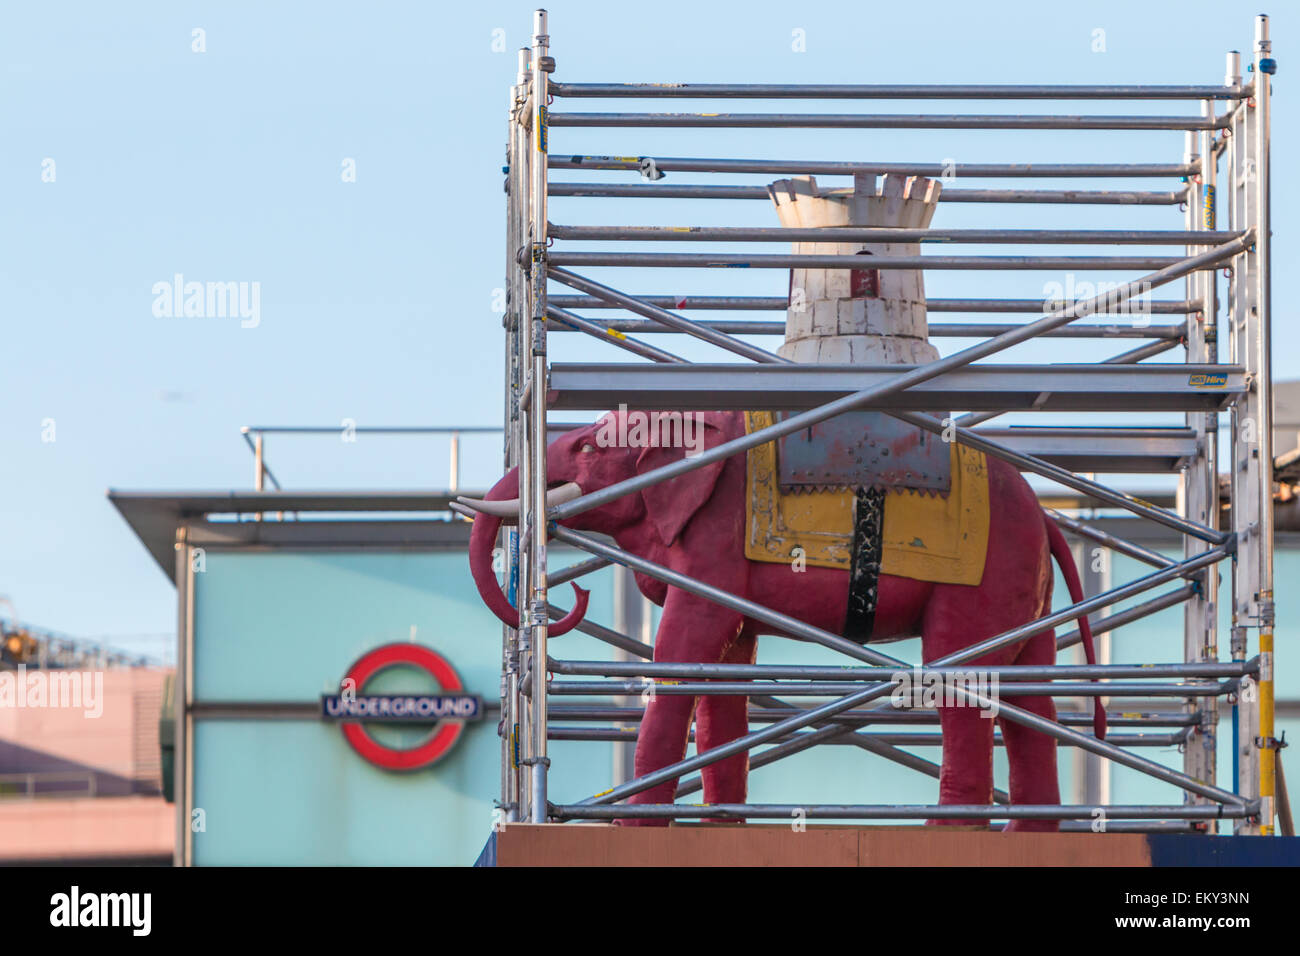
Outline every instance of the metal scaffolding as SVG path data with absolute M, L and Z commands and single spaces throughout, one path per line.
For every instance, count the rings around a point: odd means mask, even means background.
M 926 665 L 921 673 L 941 675 L 994 650 L 1143 595 L 1142 602 L 1094 620 L 1093 630 L 1107 633 L 1180 603 L 1184 606 L 1184 659 L 1174 663 L 1000 668 L 1002 717 L 1182 789 L 1183 805 L 1102 806 L 1109 829 L 1207 829 L 1208 821 L 1231 818 L 1238 833 L 1272 834 L 1274 819 L 1272 495 L 1269 256 L 1269 115 L 1271 60 L 1267 17 L 1259 16 L 1247 82 L 1233 51 L 1223 86 L 938 86 L 555 83 L 546 12 L 539 10 L 509 98 L 507 166 L 506 466 L 519 466 L 521 520 L 507 535 L 507 591 L 521 611 L 521 628 L 504 630 L 501 804 L 509 820 L 538 822 L 632 817 L 789 819 L 796 810 L 811 818 L 894 820 L 952 818 L 1096 820 L 1096 806 L 1015 806 L 998 790 L 993 806 L 835 805 L 774 805 L 622 804 L 627 797 L 677 777 L 679 797 L 701 788 L 695 771 L 741 751 L 752 751 L 752 769 L 820 744 L 850 745 L 934 777 L 939 766 L 901 747 L 939 744 L 936 713 L 888 707 L 892 673 L 917 669 L 878 650 L 788 617 L 560 524 L 576 514 L 852 410 L 876 409 L 937 433 L 945 426 L 928 412 L 967 411 L 956 423 L 959 442 L 1182 535 L 1184 552 L 1177 561 L 1060 512 L 1048 512 L 1071 535 L 1150 565 L 1150 573 Z M 673 270 L 742 267 L 766 269 L 1129 270 L 1139 277 L 1091 298 L 1048 303 L 1032 299 L 932 299 L 928 311 L 1036 316 L 1024 322 L 932 324 L 931 336 L 979 338 L 979 342 L 917 367 L 800 366 L 737 337 L 782 334 L 784 322 L 687 318 L 684 311 L 786 310 L 786 298 L 769 296 L 630 294 L 590 278 L 588 269 L 607 266 Z M 939 202 L 1180 207 L 1179 230 L 634 227 L 551 224 L 550 196 L 697 200 L 768 200 L 766 185 L 656 182 L 668 172 L 845 176 L 888 173 L 969 178 L 1081 180 L 1072 189 L 946 188 Z M 1184 131 L 1182 162 L 1142 164 L 938 164 L 567 155 L 550 152 L 551 131 L 568 128 L 1058 130 L 1062 142 L 1079 131 Z M 749 619 L 842 653 L 854 667 L 650 663 L 652 648 L 642 640 L 590 622 L 580 629 L 624 651 L 618 662 L 558 660 L 548 646 L 549 588 L 613 563 L 740 612 Z M 773 424 L 680 461 L 556 506 L 546 506 L 548 410 L 603 410 L 618 404 L 666 410 L 770 409 L 787 413 Z M 657 694 L 748 695 L 751 729 L 747 735 L 569 805 L 548 800 L 549 740 L 626 741 L 643 713 L 639 706 L 569 702 L 573 697 L 635 698 L 651 686 Z M 1155 101 L 1196 106 L 1185 115 L 552 112 L 552 102 L 589 99 Z M 946 254 L 866 259 L 852 255 L 601 251 L 607 242 L 766 243 L 808 241 L 944 242 Z M 1115 736 L 1099 741 L 1082 713 L 1048 720 L 1014 705 L 1018 694 L 1173 701 L 1177 709 L 1111 713 Z M 1105 338 L 1138 346 L 1100 363 L 1056 365 L 974 363 L 1032 339 Z M 973 427 L 1007 412 L 1184 412 L 1181 427 Z M 1183 246 L 1176 255 L 966 256 L 946 253 L 957 244 Z M 649 362 L 553 365 L 547 343 L 552 333 L 583 333 Z M 1177 507 L 1164 508 L 1093 479 L 1109 471 L 1178 474 Z M 719 364 L 695 364 L 638 337 L 666 332 L 685 334 L 722 349 Z M 1232 561 L 1230 659 L 1221 659 L 1216 622 L 1219 563 Z M 1214 762 L 1221 706 L 1231 712 L 1236 778 L 1221 787 Z M 551 170 L 632 171 L 643 183 L 551 182 Z M 1091 179 L 1181 179 L 1172 192 L 1095 189 Z M 590 553 L 592 560 L 547 574 L 548 537 Z M 1149 323 L 1081 324 L 1080 317 L 1122 314 L 1135 296 L 1144 300 Z M 1139 755 L 1139 747 L 1173 745 L 1185 753 L 1181 771 Z M 1146 300 L 1151 290 L 1182 280 L 1180 299 Z M 1216 195 L 1222 167 L 1227 229 L 1216 228 Z M 1181 345 L 1185 362 L 1137 364 Z M 990 705 L 982 690 L 964 689 L 966 703 Z M 1221 268 L 1228 275 L 1222 311 L 1215 276 Z M 1220 414 L 1230 415 L 1225 449 L 1219 450 Z M 1058 650 L 1080 642 L 1078 630 L 1058 637 Z M 632 317 L 588 317 L 575 313 L 621 310 Z M 1220 359 L 1220 327 L 1226 332 L 1227 362 Z M 1219 486 L 1219 458 L 1230 480 Z

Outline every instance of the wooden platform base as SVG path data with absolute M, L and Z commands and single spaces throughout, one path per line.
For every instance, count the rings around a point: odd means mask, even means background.
M 1108 866 L 1147 867 L 1153 864 L 1149 838 L 1140 834 L 1042 833 L 1005 833 L 953 827 L 880 827 L 810 826 L 799 832 L 786 825 L 682 825 L 665 828 L 636 828 L 597 824 L 538 825 L 512 823 L 496 834 L 496 864 L 500 866 L 838 866 L 845 867 L 866 866 Z

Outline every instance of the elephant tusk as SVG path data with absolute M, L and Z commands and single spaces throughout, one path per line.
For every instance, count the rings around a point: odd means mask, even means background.
M 519 498 L 491 501 L 458 496 L 457 501 L 467 507 L 479 512 L 503 518 L 518 518 L 520 507 Z M 549 490 L 546 495 L 546 503 L 548 507 L 553 507 L 575 499 L 583 494 L 581 487 L 576 482 L 568 482 L 559 487 Z
M 489 501 L 480 499 L 475 499 L 459 495 L 456 500 L 466 507 L 478 512 L 504 518 L 517 518 L 519 510 L 519 499 L 514 499 Z
M 549 490 L 546 495 L 546 504 L 548 508 L 557 506 L 566 503 L 579 497 L 583 494 L 581 487 L 575 482 L 568 482 L 559 487 Z

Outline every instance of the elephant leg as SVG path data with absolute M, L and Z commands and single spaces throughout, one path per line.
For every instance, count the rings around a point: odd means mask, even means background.
M 713 749 L 748 733 L 748 698 L 741 696 L 701 697 L 695 718 L 697 752 Z M 704 798 L 705 803 L 744 803 L 747 795 L 748 752 L 741 752 L 702 769 Z M 755 658 L 757 639 L 755 633 L 743 630 L 722 657 L 721 663 L 752 664 Z
M 992 755 L 994 735 L 994 720 L 982 715 L 980 708 L 970 706 L 938 707 L 943 739 L 939 805 L 989 805 L 992 801 L 993 779 Z M 988 820 L 977 818 L 945 818 L 926 821 L 932 825 L 988 826 Z
M 634 775 L 640 777 L 680 760 L 685 756 L 690 727 L 696 706 L 697 698 L 687 696 L 653 695 L 648 698 L 637 741 L 634 760 Z M 628 799 L 628 804 L 668 804 L 674 802 L 678 781 L 673 778 L 635 794 Z M 657 818 L 626 818 L 616 822 L 626 826 L 668 826 L 671 821 Z
M 982 709 L 956 697 L 951 699 L 947 688 L 940 685 L 934 689 L 942 694 L 938 711 L 943 740 L 939 793 L 939 805 L 988 805 L 992 804 L 994 720 Z M 942 658 L 999 632 L 1016 609 L 996 606 L 994 601 L 982 595 L 971 595 L 971 589 L 940 587 L 934 592 L 923 627 L 922 656 L 927 662 Z M 982 668 L 1010 662 L 1013 652 L 1005 650 L 985 655 L 961 666 L 977 672 Z M 989 826 L 986 818 L 949 818 L 926 821 L 932 825 Z
M 742 621 L 741 615 L 674 588 L 669 591 L 657 633 L 654 660 L 658 662 L 685 662 L 718 661 L 739 633 Z M 697 698 L 682 695 L 650 694 L 638 735 L 634 766 L 637 778 L 684 759 Z M 678 778 L 671 778 L 629 797 L 628 804 L 671 804 L 675 799 Z M 668 819 L 626 819 L 619 821 L 625 825 L 667 826 Z
M 1010 795 L 1014 804 L 1060 804 L 1060 796 L 1057 766 L 1057 741 L 1052 737 L 999 716 L 999 722 L 1006 748 L 1010 772 Z M 1055 636 L 1049 631 L 1035 636 L 1027 641 L 1014 663 L 1021 665 L 1041 666 L 1054 664 L 1056 655 Z M 1044 718 L 1056 720 L 1054 701 L 1050 696 L 1012 697 L 1010 703 Z M 1011 820 L 1007 827 L 1008 831 L 1024 831 L 1053 832 L 1059 829 L 1059 820 Z

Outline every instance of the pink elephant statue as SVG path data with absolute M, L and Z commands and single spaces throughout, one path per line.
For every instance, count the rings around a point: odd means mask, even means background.
M 849 599 L 848 570 L 752 561 L 744 555 L 746 455 L 736 454 L 562 521 L 566 527 L 608 534 L 624 550 L 827 631 L 843 635 Z M 1032 489 L 1013 466 L 989 456 L 987 462 L 990 520 L 985 566 L 979 586 L 939 584 L 880 574 L 871 642 L 921 635 L 923 660 L 929 662 L 1043 616 L 1051 610 L 1054 556 L 1075 602 L 1083 599 L 1076 568 L 1063 534 L 1043 512 Z M 663 610 L 654 648 L 655 662 L 754 663 L 758 634 L 777 632 L 770 626 L 639 573 L 637 587 Z M 684 758 L 693 720 L 699 751 L 718 747 L 748 732 L 746 697 L 654 695 L 646 708 L 636 744 L 635 773 L 643 776 Z M 547 449 L 548 484 L 562 499 L 598 490 L 676 461 L 686 453 L 682 447 L 621 447 L 602 440 L 615 429 L 604 419 L 556 438 Z M 938 803 L 945 805 L 988 805 L 992 802 L 994 723 L 974 707 L 938 707 L 943 739 Z M 1010 797 L 1014 804 L 1060 804 L 1055 739 L 999 716 L 1010 768 Z M 512 469 L 486 495 L 498 515 L 480 514 L 473 523 L 469 553 L 471 570 L 478 590 L 488 607 L 509 626 L 518 626 L 518 613 L 503 594 L 492 567 L 492 554 L 502 519 L 517 510 L 518 474 Z M 749 756 L 742 752 L 702 769 L 705 803 L 745 803 Z M 1056 657 L 1055 636 L 1050 629 L 962 666 L 1052 665 Z M 743 412 L 703 413 L 704 447 L 712 447 L 745 434 Z M 632 804 L 674 802 L 677 780 L 670 780 L 632 796 Z M 1013 703 L 1042 717 L 1055 719 L 1054 701 L 1049 696 L 1018 696 Z M 578 606 L 553 627 L 552 634 L 574 627 L 585 609 L 585 594 L 579 590 Z M 1056 820 L 1013 820 L 1009 830 L 1056 830 Z M 1082 617 L 1079 622 L 1088 663 L 1095 663 L 1091 632 Z M 1094 714 L 1094 731 L 1104 737 L 1104 714 L 1098 698 Z M 935 823 L 983 825 L 985 820 L 947 819 Z M 666 819 L 622 821 L 666 826 Z

